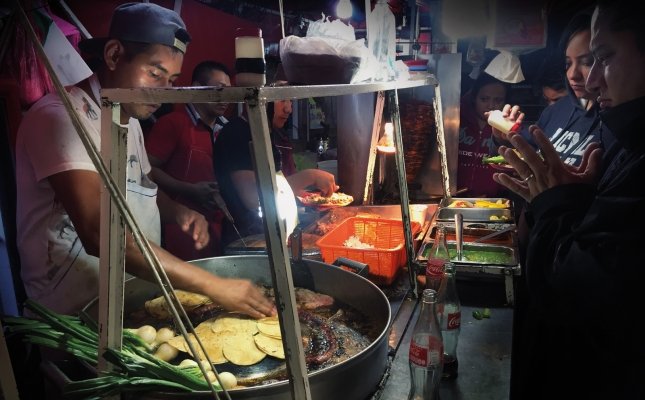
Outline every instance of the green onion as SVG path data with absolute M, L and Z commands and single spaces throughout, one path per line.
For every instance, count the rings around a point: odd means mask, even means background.
M 134 333 L 124 330 L 121 350 L 108 348 L 102 356 L 117 368 L 96 378 L 72 382 L 65 386 L 64 393 L 67 398 L 97 399 L 125 392 L 139 392 L 164 390 L 187 391 L 201 391 L 210 390 L 210 386 L 198 368 L 184 369 L 161 360 L 149 353 L 152 348 Z M 96 367 L 98 356 L 98 343 L 99 337 L 96 325 L 88 326 L 78 317 L 58 314 L 28 299 L 24 305 L 36 315 L 38 319 L 22 317 L 6 317 L 2 318 L 10 334 L 21 334 L 26 341 L 40 346 L 63 350 Z M 222 390 L 218 383 L 214 383 L 215 390 Z

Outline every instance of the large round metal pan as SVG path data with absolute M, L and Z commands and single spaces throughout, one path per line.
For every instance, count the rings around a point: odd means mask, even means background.
M 332 296 L 337 300 L 354 308 L 365 315 L 380 333 L 376 339 L 365 350 L 345 361 L 309 374 L 310 390 L 313 399 L 321 400 L 328 399 L 363 400 L 374 392 L 385 371 L 387 363 L 389 326 L 391 317 L 389 302 L 381 290 L 370 281 L 356 274 L 334 266 L 311 260 L 303 260 L 291 264 L 294 285 Z M 264 255 L 246 255 L 221 257 L 198 260 L 190 262 L 223 277 L 247 278 L 261 285 L 272 286 L 270 267 L 268 257 Z M 156 285 L 138 278 L 132 278 L 125 281 L 124 302 L 124 315 L 142 308 L 145 301 L 159 295 L 160 291 Z M 264 385 L 228 391 L 232 399 L 286 400 L 292 398 L 287 380 Z M 213 399 L 212 393 L 206 391 L 189 393 L 149 393 L 143 399 Z M 98 304 L 96 299 L 85 308 L 89 315 L 96 317 Z

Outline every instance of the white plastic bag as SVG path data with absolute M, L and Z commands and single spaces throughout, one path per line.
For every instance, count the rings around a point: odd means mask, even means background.
M 353 28 L 339 20 L 331 21 L 323 16 L 322 20 L 311 22 L 307 32 L 307 37 L 289 36 L 280 40 L 280 56 L 287 79 L 292 83 L 301 84 L 336 84 L 355 83 L 367 78 L 358 73 L 369 58 L 369 53 L 362 38 L 356 41 Z

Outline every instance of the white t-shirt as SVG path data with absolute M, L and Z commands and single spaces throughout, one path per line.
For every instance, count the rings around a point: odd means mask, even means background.
M 34 104 L 24 117 L 17 135 L 16 146 L 17 208 L 17 242 L 20 254 L 22 278 L 28 297 L 58 312 L 73 313 L 78 311 L 98 295 L 98 258 L 89 255 L 85 252 L 67 213 L 55 198 L 55 194 L 47 178 L 62 171 L 79 170 L 96 171 L 58 95 L 50 93 Z M 159 243 L 160 227 L 159 213 L 156 203 L 157 186 L 147 176 L 151 168 L 145 150 L 140 124 L 137 119 L 130 119 L 128 134 L 127 202 L 141 229 L 150 241 Z M 100 107 L 81 88 L 71 87 L 69 98 L 96 145 L 100 150 Z

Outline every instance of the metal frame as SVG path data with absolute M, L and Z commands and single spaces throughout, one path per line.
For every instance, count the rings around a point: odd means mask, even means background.
M 240 87 L 224 88 L 202 87 L 166 88 L 101 89 L 102 110 L 113 120 L 118 120 L 121 103 L 169 103 L 246 102 L 253 140 L 252 144 L 256 164 L 265 168 L 255 168 L 259 184 L 267 247 L 276 297 L 278 314 L 283 331 L 283 340 L 285 344 L 287 366 L 293 399 L 310 399 L 309 383 L 299 329 L 286 329 L 299 326 L 284 224 L 278 217 L 276 197 L 277 189 L 275 177 L 276 172 L 271 150 L 270 131 L 265 107 L 267 102 L 278 100 L 347 95 L 383 91 L 391 91 L 394 101 L 392 113 L 395 121 L 395 146 L 399 149 L 397 157 L 406 243 L 409 268 L 414 257 L 409 215 L 407 189 L 403 159 L 401 131 L 396 90 L 438 84 L 433 75 L 425 75 L 421 78 L 407 81 L 370 83 L 346 85 L 294 86 L 284 87 Z M 122 308 L 122 296 L 113 296 L 111 291 L 107 291 L 106 307 L 113 310 Z M 108 324 L 107 329 L 101 330 L 101 336 L 113 337 L 121 328 L 120 323 L 113 327 Z M 106 135 L 113 135 L 112 129 L 102 125 L 102 143 Z M 113 146 L 112 159 L 103 160 L 108 164 L 121 157 Z M 112 229 L 123 230 L 125 226 L 113 223 Z M 110 279 L 123 280 L 116 274 L 109 273 Z M 118 241 L 111 241 L 107 247 L 118 246 Z M 102 215 L 111 209 L 107 207 L 101 210 Z M 102 240 L 109 240 L 109 235 L 102 235 Z M 111 287 L 120 282 L 111 282 Z M 416 279 L 412 279 L 412 284 L 416 285 Z

